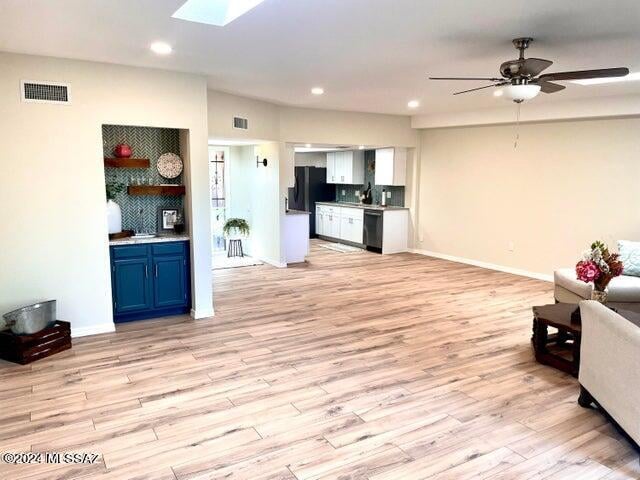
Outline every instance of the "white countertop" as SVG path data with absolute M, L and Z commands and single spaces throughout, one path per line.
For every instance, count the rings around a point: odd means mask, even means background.
M 163 235 L 150 238 L 136 238 L 130 237 L 119 239 L 109 240 L 109 246 L 118 245 L 143 244 L 152 243 L 187 241 L 191 238 L 187 235 Z
M 384 210 L 409 210 L 409 207 L 391 206 L 384 206 L 372 204 L 353 203 L 345 202 L 316 202 L 316 205 L 324 205 L 344 207 L 357 208 L 365 209 Z

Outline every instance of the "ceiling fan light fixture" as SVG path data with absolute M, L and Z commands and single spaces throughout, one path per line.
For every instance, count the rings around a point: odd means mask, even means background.
M 518 103 L 535 98 L 540 92 L 542 86 L 535 84 L 522 84 L 518 85 L 508 85 L 502 88 L 502 97 L 515 102 Z

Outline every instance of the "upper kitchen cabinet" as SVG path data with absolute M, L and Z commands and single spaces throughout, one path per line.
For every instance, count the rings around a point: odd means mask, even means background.
M 338 184 L 347 184 L 362 185 L 364 182 L 364 151 L 337 151 L 337 152 L 327 152 L 327 183 Z
M 405 186 L 406 182 L 406 172 L 407 152 L 407 148 L 384 148 L 375 150 L 375 185 L 392 186 Z

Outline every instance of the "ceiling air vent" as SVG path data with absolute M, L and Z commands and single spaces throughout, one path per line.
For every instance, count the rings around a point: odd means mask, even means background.
M 240 117 L 234 117 L 233 120 L 233 128 L 247 130 L 248 128 L 248 119 Z
M 21 94 L 23 102 L 51 103 L 54 104 L 70 104 L 71 102 L 69 84 L 53 82 L 31 81 L 21 81 Z

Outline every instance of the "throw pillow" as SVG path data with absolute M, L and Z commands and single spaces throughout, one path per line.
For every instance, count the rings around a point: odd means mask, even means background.
M 620 259 L 623 263 L 624 267 L 623 275 L 636 276 L 640 276 L 640 242 L 636 242 L 623 240 L 618 241 L 618 248 Z

